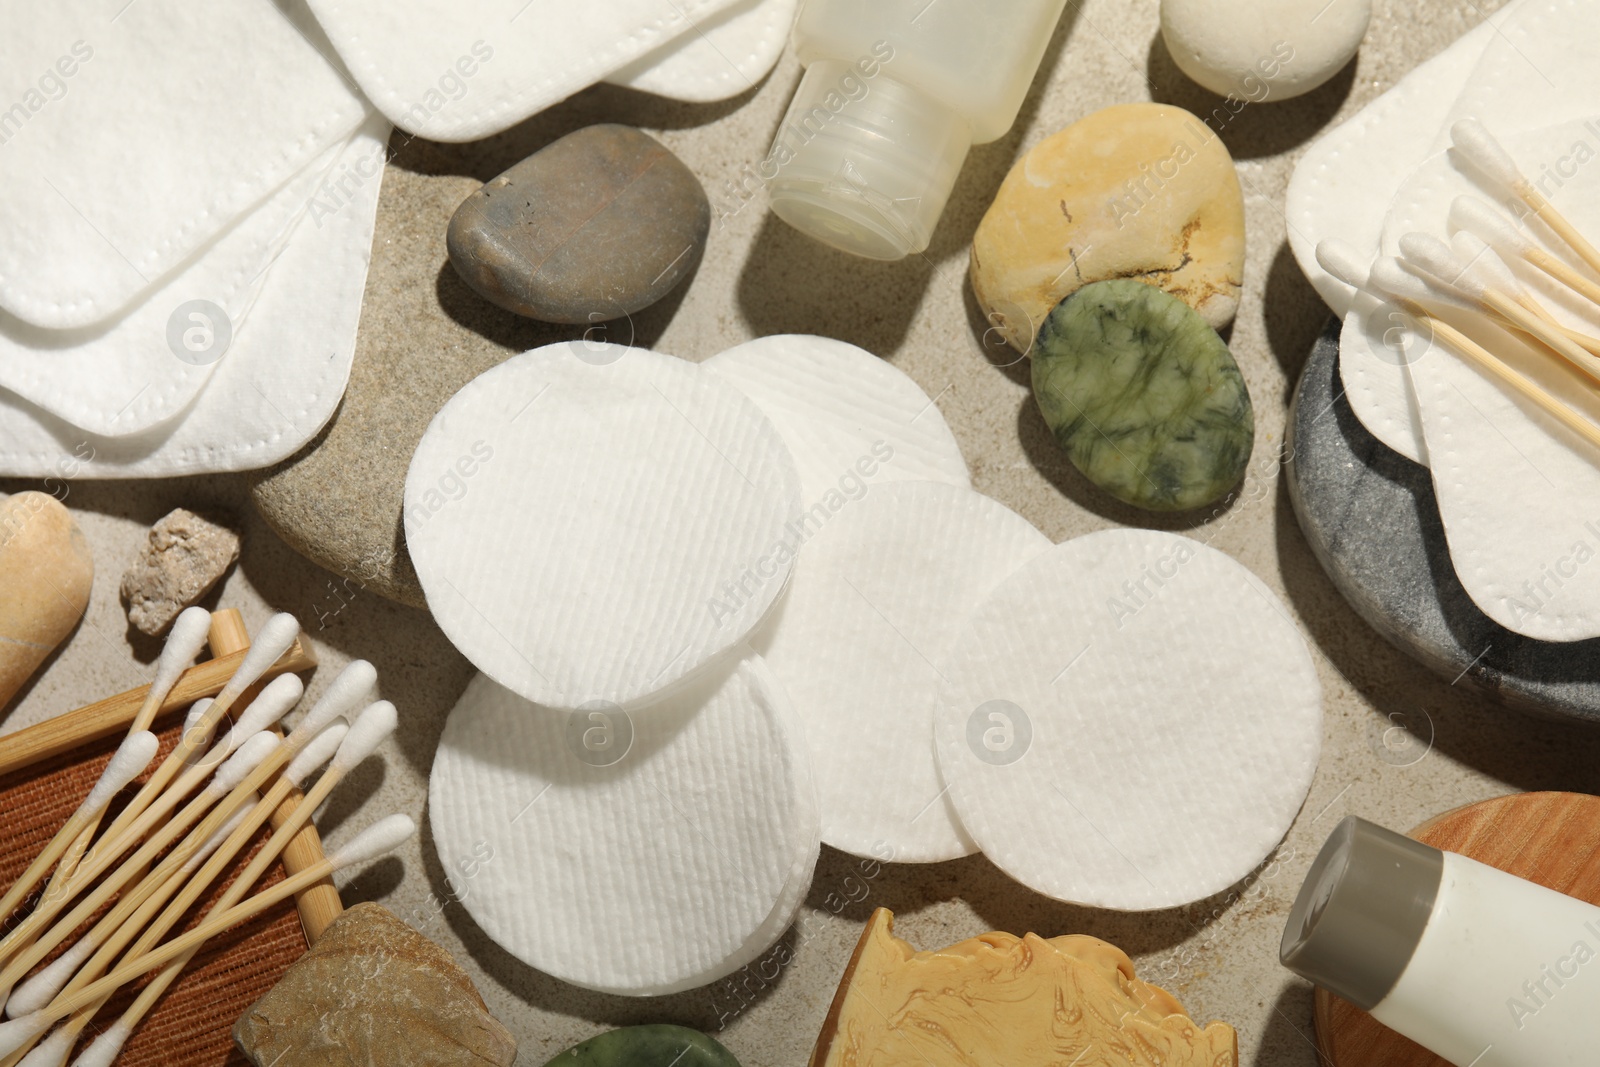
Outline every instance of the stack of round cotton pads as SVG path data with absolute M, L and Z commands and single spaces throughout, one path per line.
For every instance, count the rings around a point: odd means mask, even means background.
M 646 350 L 581 341 L 544 347 L 507 360 L 468 384 L 436 416 L 414 454 L 406 483 L 406 540 L 430 608 L 446 635 L 484 674 L 529 700 L 551 707 L 575 708 L 595 699 L 633 708 L 658 698 L 724 660 L 759 623 L 783 589 L 793 560 L 791 523 L 800 510 L 798 479 L 789 451 L 768 419 L 741 392 L 691 363 Z
M 1177 906 L 1216 893 L 1248 875 L 1286 834 L 1310 787 L 1322 742 L 1320 686 L 1303 638 L 1274 594 L 1233 559 L 1184 537 L 1149 531 L 1111 530 L 1063 543 L 1020 568 L 972 613 L 943 668 L 948 687 L 937 730 L 939 762 L 961 822 L 989 858 L 1019 882 L 1056 899 L 1123 911 Z
M 535 706 L 480 675 L 451 714 L 432 769 L 429 809 L 435 844 L 463 905 L 495 941 L 522 961 L 578 986 L 625 995 L 665 994 L 711 982 L 758 958 L 788 927 L 810 884 L 819 848 L 816 800 L 800 726 L 760 657 L 753 656 L 634 715 L 608 705 L 563 712 Z
M 926 479 L 969 487 L 970 475 L 957 443 L 936 405 L 912 379 L 886 361 L 854 345 L 818 336 L 781 335 L 762 338 L 735 347 L 705 361 L 702 366 L 745 393 L 771 420 L 796 458 L 805 508 L 838 511 L 836 504 L 860 494 L 867 483 Z
M 858 855 L 912 862 L 937 862 L 977 851 L 952 810 L 936 762 L 932 727 L 940 701 L 941 672 L 965 617 L 1018 568 L 1051 548 L 1051 541 L 1028 522 L 999 503 L 968 488 L 932 482 L 901 482 L 876 487 L 844 510 L 807 543 L 785 602 L 752 640 L 790 694 L 804 722 L 821 798 L 824 842 Z

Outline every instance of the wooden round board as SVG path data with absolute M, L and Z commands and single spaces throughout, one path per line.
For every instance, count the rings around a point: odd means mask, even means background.
M 1517 794 L 1473 804 L 1435 817 L 1412 831 L 1411 836 L 1433 847 L 1456 852 L 1569 895 L 1600 906 L 1600 798 L 1581 794 L 1544 792 Z M 1444 1060 L 1385 1027 L 1353 1005 L 1319 988 L 1315 994 L 1315 1020 L 1321 1054 L 1335 1067 L 1450 1067 Z

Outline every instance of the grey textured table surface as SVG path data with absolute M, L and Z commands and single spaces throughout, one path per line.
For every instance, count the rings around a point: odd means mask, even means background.
M 800 920 L 787 937 L 792 963 L 750 975 L 740 996 L 725 985 L 647 1002 L 582 993 L 521 965 L 483 935 L 448 891 L 428 834 L 342 884 L 346 900 L 380 899 L 457 955 L 522 1044 L 521 1063 L 533 1065 L 607 1026 L 660 1019 L 713 1030 L 750 1067 L 803 1065 L 867 912 L 880 904 L 897 912 L 899 934 L 927 948 L 990 930 L 1093 933 L 1127 949 L 1146 977 L 1170 986 L 1198 1019 L 1223 1018 L 1239 1029 L 1243 1064 L 1312 1067 L 1311 990 L 1276 966 L 1276 945 L 1290 901 L 1318 845 L 1345 812 L 1404 828 L 1446 808 L 1519 789 L 1600 789 L 1600 734 L 1525 717 L 1448 683 L 1392 648 L 1349 607 L 1320 568 L 1295 522 L 1280 469 L 1291 388 L 1328 315 L 1286 249 L 1283 194 L 1295 160 L 1318 131 L 1352 113 L 1498 6 L 1476 0 L 1381 1 L 1359 62 L 1308 98 L 1247 108 L 1221 126 L 1246 187 L 1250 247 L 1243 306 L 1230 338 L 1258 408 L 1257 448 L 1241 497 L 1225 512 L 1175 525 L 1236 557 L 1281 593 L 1311 643 L 1327 698 L 1324 758 L 1305 807 L 1273 862 L 1236 891 L 1182 910 L 1127 916 L 1055 904 L 1016 885 L 981 858 L 925 867 L 891 867 L 864 881 L 847 858 L 826 849 Z M 1209 115 L 1221 102 L 1185 81 L 1158 43 L 1156 0 L 1072 2 L 1014 131 L 973 153 L 928 255 L 893 265 L 858 262 L 810 243 L 770 216 L 759 198 L 741 206 L 728 185 L 763 156 L 800 73 L 792 54 L 761 84 L 730 103 L 688 107 L 609 87 L 596 87 L 500 136 L 464 146 L 434 145 L 397 136 L 384 183 L 357 358 L 392 366 L 394 389 L 404 389 L 421 352 L 454 351 L 488 361 L 553 338 L 551 331 L 488 307 L 457 281 L 445 259 L 444 230 L 453 208 L 479 184 L 562 133 L 596 121 L 630 122 L 655 132 L 699 174 L 725 218 L 714 228 L 705 260 L 688 286 L 635 320 L 636 341 L 696 360 L 763 333 L 814 332 L 853 341 L 895 362 L 937 399 L 968 457 L 977 487 L 1016 509 L 1058 541 L 1117 523 L 1146 524 L 1150 518 L 1115 506 L 1085 483 L 1054 447 L 1011 355 L 990 345 L 965 281 L 966 243 L 1001 178 L 1020 153 L 1066 123 L 1111 103 L 1157 98 Z M 147 680 L 156 645 L 129 630 L 115 588 L 150 523 L 176 505 L 232 513 L 245 535 L 244 557 L 213 602 L 239 607 L 256 627 L 270 610 L 292 610 L 304 620 L 324 663 L 311 685 L 315 696 L 348 657 L 371 658 L 402 714 L 399 734 L 337 791 L 318 821 L 335 844 L 379 814 L 398 809 L 426 822 L 426 778 L 446 714 L 472 673 L 425 614 L 347 587 L 295 555 L 252 515 L 244 478 L 221 477 L 124 484 L 75 482 L 69 495 L 94 546 L 99 570 L 88 618 L 0 723 L 5 731 Z

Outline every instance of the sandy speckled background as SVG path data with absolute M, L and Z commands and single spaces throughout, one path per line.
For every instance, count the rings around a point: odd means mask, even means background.
M 880 904 L 898 913 L 897 933 L 927 948 L 992 929 L 1100 935 L 1131 952 L 1146 977 L 1172 987 L 1198 1019 L 1222 1018 L 1239 1028 L 1243 1064 L 1285 1067 L 1314 1065 L 1309 988 L 1277 968 L 1276 947 L 1288 905 L 1317 846 L 1345 812 L 1405 828 L 1450 807 L 1515 790 L 1600 788 L 1600 737 L 1502 710 L 1429 674 L 1389 648 L 1353 614 L 1318 568 L 1297 528 L 1278 469 L 1285 416 L 1295 378 L 1327 314 L 1286 250 L 1283 194 L 1295 160 L 1318 131 L 1353 112 L 1499 6 L 1470 0 L 1380 0 L 1360 61 L 1308 98 L 1250 107 L 1220 129 L 1245 185 L 1250 248 L 1243 304 L 1230 340 L 1257 404 L 1257 448 L 1240 502 L 1214 518 L 1176 526 L 1238 558 L 1282 595 L 1311 641 L 1327 699 L 1324 758 L 1308 802 L 1274 862 L 1234 894 L 1176 911 L 1130 917 L 1054 904 L 1014 884 L 981 858 L 861 876 L 853 860 L 825 848 L 812 894 L 786 941 L 793 963 L 747 979 L 742 996 L 723 986 L 648 1002 L 585 994 L 528 969 L 488 941 L 449 893 L 428 834 L 343 884 L 346 900 L 379 899 L 455 953 L 522 1045 L 521 1063 L 533 1065 L 609 1025 L 674 1020 L 715 1032 L 748 1067 L 803 1065 L 865 915 Z M 445 258 L 444 227 L 457 204 L 485 181 L 563 133 L 600 120 L 638 124 L 660 137 L 702 178 L 722 219 L 693 282 L 633 320 L 632 341 L 696 360 L 763 333 L 812 332 L 852 341 L 890 359 L 936 397 L 968 457 L 977 487 L 1015 508 L 1057 541 L 1120 522 L 1148 523 L 1088 487 L 1053 445 L 1010 353 L 991 344 L 965 281 L 966 243 L 1000 181 L 1018 155 L 1058 128 L 1107 104 L 1154 99 L 1208 114 L 1222 102 L 1183 79 L 1158 41 L 1156 0 L 1071 2 L 1016 127 L 1005 139 L 974 150 L 928 255 L 885 266 L 851 259 L 808 241 L 768 214 L 760 197 L 742 206 L 728 186 L 763 156 L 801 71 L 791 55 L 762 83 L 729 103 L 689 107 L 610 87 L 594 88 L 504 134 L 472 145 L 433 145 L 397 135 L 384 183 L 357 359 L 383 363 L 398 391 L 443 351 L 482 363 L 570 334 L 493 310 L 458 282 Z M 69 497 L 94 545 L 99 569 L 91 611 L 70 642 L 0 722 L 5 731 L 147 680 L 157 645 L 128 629 L 116 586 L 150 523 L 176 505 L 230 515 L 245 534 L 245 557 L 213 602 L 240 607 L 254 627 L 273 609 L 298 613 L 323 657 L 313 696 L 349 657 L 371 658 L 403 718 L 400 733 L 338 790 L 318 822 L 334 843 L 391 809 L 425 820 L 427 771 L 448 710 L 472 674 L 425 614 L 349 588 L 294 554 L 253 516 L 242 476 L 137 483 L 74 483 Z

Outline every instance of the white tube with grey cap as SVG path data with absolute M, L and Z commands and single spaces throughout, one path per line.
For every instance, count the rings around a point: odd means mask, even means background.
M 1336 829 L 1313 864 L 1293 908 L 1281 943 L 1280 960 L 1291 970 L 1369 1012 L 1378 1021 L 1459 1067 L 1575 1067 L 1595 1064 L 1600 1031 L 1600 908 L 1454 853 L 1440 851 L 1359 818 L 1349 817 Z

